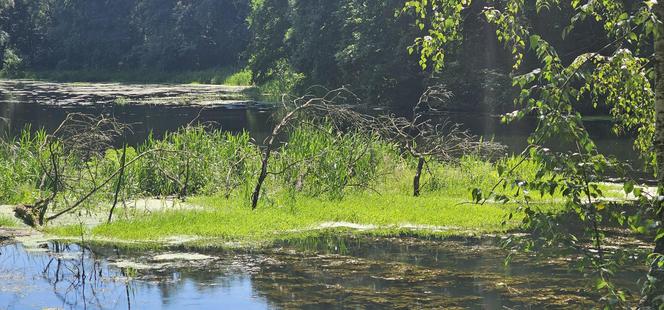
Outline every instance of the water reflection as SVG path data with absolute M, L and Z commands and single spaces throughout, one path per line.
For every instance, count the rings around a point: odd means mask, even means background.
M 127 137 L 127 142 L 133 146 L 144 142 L 151 132 L 157 138 L 161 138 L 165 132 L 172 132 L 194 121 L 198 124 L 203 124 L 229 131 L 236 132 L 248 130 L 257 141 L 262 141 L 268 132 L 271 121 L 269 110 L 263 109 L 241 109 L 219 108 L 185 107 L 118 106 L 85 106 L 69 108 L 54 106 L 12 103 L 0 103 L 0 117 L 5 120 L 0 122 L 0 137 L 15 136 L 28 125 L 35 129 L 42 128 L 50 132 L 56 129 L 69 113 L 77 112 L 112 117 L 132 126 L 133 135 Z
M 460 241 L 430 241 L 414 239 L 327 238 L 316 241 L 282 245 L 257 253 L 229 252 L 218 250 L 207 250 L 191 256 L 191 260 L 182 260 L 188 256 L 169 251 L 172 258 L 161 253 L 69 244 L 49 243 L 45 248 L 34 248 L 16 244 L 0 247 L 0 308 L 13 309 L 54 307 L 68 309 L 175 309 L 192 308 L 207 309 L 230 308 L 234 309 L 297 308 L 320 309 L 339 308 L 447 308 L 452 307 L 498 309 L 505 307 L 538 309 L 543 306 L 558 308 L 591 306 L 597 299 L 578 273 L 570 272 L 564 262 L 544 261 L 531 258 L 519 258 L 510 266 L 503 266 L 504 251 L 490 244 Z M 627 288 L 635 288 L 636 277 L 646 271 L 629 267 L 619 278 Z
M 192 307 L 206 309 L 223 307 L 234 308 L 263 309 L 266 304 L 264 300 L 254 297 L 249 276 L 241 272 L 228 274 L 219 271 L 211 273 L 204 269 L 187 270 L 187 266 L 181 266 L 182 269 L 164 270 L 143 273 L 129 268 L 114 267 L 109 259 L 123 257 L 119 253 L 109 256 L 97 254 L 92 249 L 75 245 L 64 245 L 50 242 L 47 249 L 27 249 L 19 244 L 0 247 L 0 309 L 38 309 L 47 308 L 80 309 L 184 309 Z

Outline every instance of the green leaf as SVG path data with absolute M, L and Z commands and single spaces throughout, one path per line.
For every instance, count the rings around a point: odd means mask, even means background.
M 497 167 L 498 175 L 501 176 L 502 176 L 505 171 L 505 167 L 502 165 L 498 165 Z
M 659 234 L 656 236 L 655 241 L 659 241 L 659 240 L 664 238 L 664 230 L 661 230 Z
M 531 48 L 535 48 L 539 46 L 541 39 L 542 38 L 538 35 L 531 35 L 530 38 L 530 42 Z
M 602 280 L 598 280 L 598 282 L 596 286 L 597 289 L 602 289 L 608 286 L 608 283 L 606 281 Z
M 635 185 L 634 181 L 630 180 L 631 181 L 626 182 L 623 187 L 625 192 L 625 194 L 629 194 L 633 192 L 635 187 Z

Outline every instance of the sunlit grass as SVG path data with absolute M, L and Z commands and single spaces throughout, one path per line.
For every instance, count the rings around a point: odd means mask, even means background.
M 237 191 L 228 199 L 220 195 L 191 197 L 187 203 L 198 208 L 191 210 L 163 211 L 127 219 L 120 217 L 111 224 L 102 224 L 84 233 L 97 239 L 153 242 L 184 237 L 196 237 L 224 242 L 268 243 L 275 240 L 301 237 L 302 234 L 315 235 L 324 232 L 325 228 L 350 225 L 352 233 L 397 236 L 407 233 L 421 236 L 478 235 L 504 232 L 518 228 L 523 216 L 516 203 L 505 204 L 491 203 L 480 205 L 472 203 L 470 191 L 473 187 L 489 188 L 499 180 L 493 164 L 476 158 L 468 157 L 457 163 L 430 165 L 430 170 L 434 174 L 422 176 L 422 197 L 412 197 L 412 180 L 414 171 L 407 162 L 395 162 L 382 168 L 379 179 L 369 190 L 348 189 L 341 198 L 333 199 L 325 195 L 314 196 L 303 193 L 293 193 L 291 187 L 272 178 L 267 184 L 258 209 L 250 210 L 248 190 Z M 562 209 L 562 199 L 558 195 L 537 198 L 533 206 L 555 212 Z M 47 232 L 61 236 L 79 237 L 81 233 L 80 226 L 50 228 Z M 525 170 L 514 172 L 525 174 L 532 168 L 526 165 Z M 249 178 L 247 185 L 252 185 L 253 178 Z
M 213 68 L 215 69 L 184 71 L 175 71 L 171 72 L 163 71 L 135 70 L 113 71 L 85 70 L 71 70 L 39 71 L 25 72 L 21 74 L 20 78 L 43 80 L 61 82 L 109 82 L 132 83 L 166 83 L 189 84 L 217 84 L 239 86 L 251 86 L 251 72 L 245 69 L 229 68 Z
M 341 139 L 327 134 L 296 129 L 289 138 L 289 142 L 280 147 L 271 160 L 271 171 L 264 185 L 258 210 L 250 210 L 249 199 L 259 171 L 260 149 L 253 145 L 248 134 L 210 133 L 200 128 L 193 128 L 166 136 L 161 140 L 148 139 L 144 146 L 127 149 L 128 160 L 147 148 L 169 151 L 145 156 L 133 166 L 127 168 L 123 195 L 128 200 L 144 197 L 172 197 L 186 193 L 189 209 L 128 213 L 123 217 L 116 213 L 115 222 L 81 230 L 80 226 L 48 226 L 47 232 L 55 235 L 104 239 L 155 241 L 181 236 L 206 238 L 229 241 L 267 242 L 295 234 L 320 232 L 326 223 L 345 223 L 361 233 L 369 232 L 386 235 L 400 235 L 405 230 L 420 235 L 443 234 L 474 235 L 503 232 L 518 228 L 523 216 L 519 203 L 524 203 L 524 190 L 517 185 L 535 179 L 539 166 L 536 162 L 513 157 L 492 161 L 476 156 L 465 156 L 453 162 L 429 162 L 421 179 L 421 197 L 412 197 L 416 162 L 414 158 L 400 154 L 393 146 L 375 137 L 358 133 L 348 133 Z M 36 199 L 29 189 L 36 190 L 42 154 L 38 147 L 44 139 L 26 134 L 16 142 L 0 148 L 0 198 L 7 203 L 31 202 Z M 563 210 L 564 198 L 559 190 L 552 193 L 528 192 L 528 205 L 555 212 Z M 498 194 L 521 194 L 505 205 L 490 199 L 483 204 L 473 204 L 471 190 L 478 188 L 488 194 L 498 183 L 504 185 L 495 187 Z M 108 214 L 107 202 L 115 191 L 109 185 L 86 210 L 99 215 Z M 97 159 L 98 171 L 114 171 L 119 165 L 120 153 L 112 150 Z M 621 198 L 621 186 L 604 183 L 599 185 L 609 197 Z M 357 145 L 368 145 L 372 151 L 362 153 L 351 166 L 346 166 Z M 510 181 L 501 183 L 497 166 L 508 172 Z M 186 192 L 178 181 L 178 177 L 187 182 Z M 181 154 L 178 150 L 187 150 L 186 157 Z M 188 158 L 203 159 L 191 163 Z M 316 158 L 306 162 L 301 158 Z M 80 167 L 72 164 L 68 169 Z M 16 143 L 20 148 L 10 147 Z
M 170 237 L 193 236 L 229 241 L 268 242 L 279 239 L 323 232 L 323 228 L 354 224 L 353 232 L 393 236 L 406 233 L 424 236 L 437 235 L 478 235 L 504 232 L 518 228 L 524 216 L 515 204 L 500 204 L 490 203 L 479 205 L 471 203 L 469 188 L 473 186 L 487 186 L 497 179 L 490 163 L 469 159 L 459 165 L 442 165 L 437 167 L 436 182 L 429 177 L 424 178 L 425 189 L 422 197 L 413 197 L 411 192 L 412 170 L 402 167 L 385 176 L 373 191 L 357 191 L 349 193 L 339 200 L 312 197 L 299 194 L 291 195 L 277 187 L 266 193 L 258 209 L 254 211 L 250 209 L 248 196 L 239 194 L 228 199 L 218 196 L 196 197 L 189 200 L 189 204 L 200 206 L 200 210 L 189 210 L 154 213 L 150 216 L 118 221 L 96 227 L 91 232 L 94 237 L 146 241 L 163 240 Z M 561 202 L 548 197 L 535 203 L 535 207 L 552 211 L 561 210 Z
M 82 235 L 89 235 L 89 230 L 85 227 L 81 225 L 66 225 L 64 226 L 57 226 L 45 227 L 44 232 L 55 235 L 62 236 L 74 237 L 78 237 Z
M 252 72 L 248 70 L 245 69 L 231 75 L 226 78 L 222 83 L 223 85 L 238 86 L 247 86 L 252 85 Z
M 338 202 L 317 200 L 313 198 L 302 198 L 288 204 L 276 203 L 270 206 L 263 206 L 254 212 L 241 201 L 210 197 L 195 199 L 195 203 L 205 206 L 205 210 L 191 211 L 180 211 L 157 213 L 148 217 L 121 221 L 97 227 L 92 230 L 93 236 L 108 237 L 131 240 L 148 240 L 161 239 L 171 236 L 194 236 L 218 238 L 231 241 L 245 240 L 252 241 L 263 241 L 277 238 L 281 235 L 304 230 L 319 229 L 323 223 L 351 223 L 370 228 L 382 228 L 387 233 L 392 230 L 399 230 L 403 227 L 421 229 L 423 233 L 439 230 L 447 230 L 472 234 L 499 232 L 516 227 L 521 216 L 516 216 L 503 227 L 502 223 L 515 208 L 501 205 L 475 205 L 461 204 L 459 199 L 432 196 L 415 198 L 404 195 L 395 195 L 383 196 L 371 195 L 355 195 Z
M 0 216 L 0 227 L 14 227 L 18 226 L 18 224 L 16 220 L 7 216 L 1 215 Z

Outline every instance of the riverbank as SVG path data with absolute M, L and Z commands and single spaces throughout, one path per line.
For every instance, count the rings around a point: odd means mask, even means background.
M 445 166 L 447 185 L 414 198 L 406 191 L 413 173 L 403 171 L 384 177 L 385 185 L 377 187 L 380 193 L 362 191 L 349 193 L 340 199 L 328 199 L 300 194 L 290 195 L 272 191 L 258 209 L 252 211 L 244 194 L 236 194 L 227 198 L 219 195 L 190 197 L 183 201 L 175 199 L 139 199 L 119 206 L 110 224 L 106 224 L 110 204 L 104 202 L 54 220 L 37 232 L 3 215 L 15 228 L 0 231 L 0 236 L 14 235 L 10 241 L 0 239 L 0 251 L 9 257 L 18 258 L 30 268 L 49 275 L 57 274 L 61 263 L 73 270 L 97 270 L 105 267 L 103 274 L 121 289 L 125 283 L 170 283 L 184 279 L 198 283 L 226 283 L 229 276 L 233 278 L 239 268 L 275 300 L 270 304 L 291 307 L 314 298 L 336 304 L 334 296 L 352 296 L 358 305 L 368 302 L 389 307 L 410 304 L 426 299 L 428 304 L 443 307 L 475 307 L 486 295 L 491 300 L 499 296 L 501 300 L 495 304 L 590 307 L 603 297 L 587 287 L 588 279 L 570 270 L 570 263 L 580 258 L 558 248 L 544 249 L 536 255 L 513 254 L 499 246 L 507 237 L 528 232 L 521 229 L 523 214 L 517 205 L 489 202 L 483 205 L 472 204 L 465 185 L 473 174 L 460 175 L 454 166 Z M 651 250 L 650 243 L 640 240 L 626 230 L 605 230 L 605 248 L 610 249 L 628 249 L 632 255 L 616 275 L 619 287 L 635 292 L 640 288 L 635 283 L 647 270 L 640 262 Z M 557 213 L 564 210 L 561 196 L 535 198 L 530 207 L 547 212 Z M 623 202 L 630 198 L 621 194 L 622 184 L 597 184 L 612 198 Z M 139 289 L 140 293 L 128 303 L 141 305 L 149 295 L 149 291 Z M 398 296 L 399 303 L 394 303 L 375 287 L 393 290 L 390 296 Z M 15 272 L 7 285 L 22 286 L 20 273 Z M 451 295 L 431 294 L 437 289 L 460 290 Z M 76 275 L 62 274 L 58 279 L 76 279 Z M 3 266 L 0 259 L 0 269 L 17 266 L 14 261 Z M 495 178 L 494 173 L 487 173 L 482 180 Z M 355 304 L 352 300 L 339 302 L 346 306 Z M 636 295 L 628 295 L 629 302 L 636 302 Z M 0 207 L 1 215 L 12 207 Z M 512 264 L 504 264 L 508 254 Z M 472 171 L 479 172 L 479 162 Z M 191 300 L 201 300 L 210 293 Z M 483 289 L 475 289 L 481 281 Z
M 523 215 L 517 205 L 490 203 L 478 206 L 462 196 L 454 195 L 444 196 L 433 192 L 419 197 L 413 197 L 404 193 L 390 192 L 381 194 L 363 193 L 353 194 L 339 201 L 333 201 L 308 197 L 298 197 L 294 200 L 286 196 L 274 197 L 271 203 L 253 211 L 241 197 L 193 197 L 184 202 L 171 199 L 154 199 L 131 202 L 117 210 L 112 223 L 107 223 L 109 205 L 103 205 L 96 209 L 69 215 L 54 221 L 43 228 L 42 240 L 81 240 L 137 247 L 161 247 L 184 246 L 194 248 L 269 248 L 276 243 L 317 237 L 332 233 L 379 237 L 413 237 L 429 239 L 502 237 L 512 233 L 519 233 Z M 557 199 L 542 199 L 532 204 L 536 209 L 555 213 L 563 209 L 563 202 Z M 23 231 L 28 228 L 14 220 L 8 219 L 2 222 L 14 221 L 12 226 Z M 602 184 L 605 189 L 617 192 L 619 185 Z M 11 206 L 3 206 L 4 211 L 10 210 Z
M 55 82 L 88 82 L 90 83 L 101 82 L 107 83 L 112 82 L 116 83 L 157 84 L 203 84 L 237 86 L 252 86 L 251 77 L 251 72 L 245 69 L 231 68 L 214 68 L 214 69 L 187 71 L 171 71 L 137 70 L 107 71 L 91 70 L 54 70 L 28 71 L 22 72 L 14 76 L 0 76 L 0 78 L 13 78 L 37 80 Z
M 119 208 L 112 223 L 106 224 L 107 214 L 104 209 L 71 215 L 48 224 L 42 229 L 51 239 L 66 238 L 105 241 L 116 241 L 120 243 L 147 243 L 166 245 L 182 244 L 208 246 L 239 246 L 258 247 L 271 244 L 280 240 L 296 239 L 306 236 L 315 236 L 332 231 L 342 231 L 360 235 L 370 235 L 390 237 L 398 236 L 443 237 L 455 236 L 476 237 L 488 234 L 502 233 L 517 228 L 522 216 L 515 207 L 491 204 L 482 206 L 463 203 L 464 199 L 429 196 L 417 198 L 394 194 L 385 195 L 361 194 L 339 201 L 330 201 L 304 197 L 286 205 L 283 201 L 275 201 L 275 205 L 263 207 L 253 211 L 244 202 L 237 199 L 228 200 L 218 197 L 195 197 L 185 202 L 163 202 L 163 207 L 148 207 L 148 203 L 129 204 L 127 208 Z M 7 218 L 13 228 L 24 226 Z M 508 221 L 509 213 L 517 213 Z M 553 209 L 555 204 L 542 206 Z M 156 199 L 150 205 L 159 204 Z M 5 212 L 12 206 L 4 206 Z
M 74 225 L 47 228 L 47 232 L 62 237 L 76 237 L 82 234 L 88 239 L 95 238 L 106 240 L 114 239 L 125 242 L 188 243 L 208 245 L 264 245 L 280 240 L 318 234 L 331 230 L 342 230 L 356 233 L 386 236 L 414 235 L 423 236 L 450 236 L 454 235 L 475 236 L 492 233 L 504 232 L 516 228 L 521 218 L 518 214 L 503 225 L 510 213 L 515 211 L 515 207 L 494 205 L 480 206 L 461 204 L 464 200 L 432 196 L 416 198 L 391 194 L 387 197 L 376 195 L 356 195 L 337 202 L 305 198 L 286 204 L 282 201 L 275 201 L 274 205 L 253 211 L 241 200 L 210 197 L 193 198 L 188 203 L 196 208 L 160 211 L 143 216 L 120 217 L 112 223 L 89 227 Z
M 429 162 L 420 180 L 420 197 L 413 197 L 413 182 L 416 172 L 414 159 L 402 156 L 394 146 L 372 136 L 354 133 L 336 136 L 302 127 L 296 129 L 274 155 L 256 210 L 251 210 L 250 199 L 260 170 L 261 150 L 246 133 L 207 132 L 202 128 L 190 128 L 168 135 L 161 140 L 150 139 L 143 144 L 126 150 L 126 160 L 122 159 L 124 150 L 108 149 L 92 159 L 66 148 L 46 148 L 45 135 L 26 132 L 15 142 L 2 144 L 0 155 L 0 204 L 6 204 L 4 216 L 13 216 L 13 205 L 34 204 L 38 195 L 44 195 L 39 176 L 44 175 L 43 158 L 68 158 L 57 165 L 60 188 L 45 217 L 48 221 L 43 230 L 56 238 L 65 237 L 77 239 L 163 244 L 188 243 L 205 246 L 248 245 L 268 245 L 279 240 L 317 234 L 331 229 L 383 236 L 415 235 L 424 237 L 477 236 L 506 233 L 520 227 L 524 213 L 517 203 L 504 204 L 491 201 L 481 205 L 472 203 L 471 191 L 476 188 L 488 190 L 500 181 L 496 166 L 513 167 L 512 178 L 530 181 L 538 170 L 537 163 L 514 157 L 507 157 L 492 161 L 476 156 L 465 156 L 453 162 Z M 532 197 L 528 203 L 532 209 L 553 213 L 563 210 L 564 199 L 559 191 Z M 607 198 L 626 199 L 621 184 L 597 184 Z M 115 197 L 119 200 L 112 222 L 106 224 Z M 150 197 L 182 197 L 185 202 L 175 199 L 150 199 Z M 506 187 L 497 190 L 505 195 L 516 188 Z M 117 172 L 122 162 L 132 163 L 121 172 Z M 82 203 L 69 208 L 77 197 L 83 197 Z M 118 173 L 123 173 L 121 187 L 117 186 Z

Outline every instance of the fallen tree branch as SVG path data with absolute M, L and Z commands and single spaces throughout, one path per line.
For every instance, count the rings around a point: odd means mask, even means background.
M 77 208 L 78 207 L 98 191 L 109 183 L 116 177 L 123 172 L 125 168 L 131 165 L 136 162 L 140 159 L 149 154 L 157 152 L 163 150 L 159 149 L 152 149 L 144 152 L 138 155 L 134 158 L 128 162 L 110 176 L 103 182 L 99 185 L 94 188 L 72 205 L 54 215 L 47 218 L 47 221 L 51 221 Z

